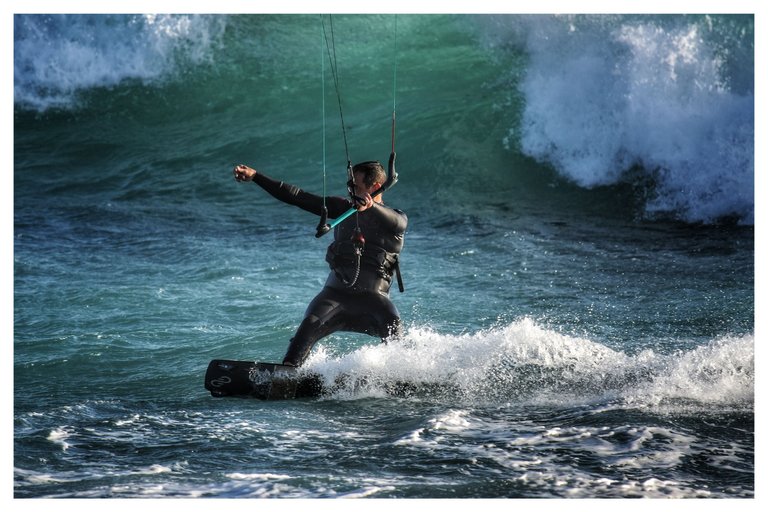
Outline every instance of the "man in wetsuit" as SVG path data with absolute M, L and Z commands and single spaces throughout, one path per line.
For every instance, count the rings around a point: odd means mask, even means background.
M 308 306 L 303 320 L 290 343 L 282 364 L 299 366 L 304 362 L 316 341 L 336 331 L 353 331 L 380 337 L 383 341 L 401 334 L 399 312 L 388 296 L 393 274 L 399 272 L 399 258 L 407 225 L 407 216 L 401 211 L 384 206 L 381 194 L 371 197 L 386 181 L 386 173 L 380 162 L 362 162 L 352 168 L 355 201 L 335 196 L 323 197 L 308 193 L 294 186 L 273 179 L 245 165 L 239 165 L 234 168 L 235 179 L 240 182 L 253 181 L 277 199 L 320 216 L 324 204 L 328 208 L 328 218 L 336 218 L 354 206 L 358 211 L 334 228 L 334 240 L 327 249 L 326 259 L 332 269 L 324 287 Z

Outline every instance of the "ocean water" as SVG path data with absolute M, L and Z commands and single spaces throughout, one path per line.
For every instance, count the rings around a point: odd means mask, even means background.
M 15 498 L 217 497 L 221 498 L 755 498 L 754 25 L 752 16 L 353 15 L 332 17 L 340 92 L 351 160 L 388 159 L 394 106 L 400 182 L 385 195 L 387 203 L 406 211 L 410 220 L 402 261 L 406 293 L 392 292 L 406 328 L 402 339 L 384 346 L 367 336 L 340 332 L 319 342 L 305 367 L 331 381 L 341 374 L 367 377 L 364 387 L 343 387 L 322 398 L 272 402 L 212 398 L 203 387 L 203 373 L 211 358 L 279 361 L 308 303 L 326 280 L 325 239 L 315 239 L 316 217 L 276 202 L 258 187 L 233 181 L 231 167 L 242 162 L 310 191 L 328 193 L 344 195 L 346 155 L 319 15 L 14 15 L 13 492 Z M 389 396 L 385 390 L 396 381 L 415 385 L 410 396 Z

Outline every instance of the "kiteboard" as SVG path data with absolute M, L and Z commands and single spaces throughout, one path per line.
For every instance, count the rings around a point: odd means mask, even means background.
M 301 372 L 295 367 L 276 363 L 224 360 L 217 359 L 210 362 L 205 375 L 205 388 L 215 397 L 233 396 L 238 397 L 251 397 L 267 400 L 277 400 L 310 397 L 319 397 L 323 390 L 322 381 L 318 375 L 308 374 Z
M 374 389 L 393 397 L 435 396 L 448 393 L 455 394 L 458 388 L 450 383 L 409 382 L 400 380 L 384 381 L 363 375 L 340 374 L 329 384 L 318 374 L 300 370 L 296 367 L 274 363 L 215 359 L 210 362 L 205 375 L 205 387 L 213 397 L 247 397 L 265 400 L 282 400 L 300 398 L 317 398 L 343 391 L 357 392 Z

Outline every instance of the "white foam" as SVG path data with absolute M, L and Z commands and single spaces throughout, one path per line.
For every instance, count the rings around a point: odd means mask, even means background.
M 223 32 L 225 18 L 196 15 L 141 15 L 129 16 L 107 15 L 71 15 L 16 15 L 14 21 L 14 101 L 42 111 L 52 107 L 70 107 L 75 100 L 77 91 L 95 87 L 111 87 L 125 80 L 153 81 L 173 71 L 180 61 L 198 63 L 210 58 L 212 49 Z
M 284 480 L 292 478 L 290 475 L 267 473 L 242 473 L 237 472 L 225 474 L 226 477 L 236 480 L 253 480 L 257 481 L 280 480 Z
M 397 488 L 393 486 L 386 486 L 382 487 L 374 486 L 370 486 L 359 490 L 346 493 L 339 494 L 338 497 L 345 499 L 353 499 L 364 498 L 372 496 L 379 493 L 389 491 L 393 491 Z
M 400 445 L 427 446 L 425 445 L 438 446 L 444 435 L 457 435 L 471 428 L 472 424 L 468 418 L 468 411 L 451 409 L 437 417 L 427 420 L 427 426 L 416 429 L 397 440 L 394 444 Z
M 687 408 L 693 403 L 706 407 L 727 405 L 739 409 L 751 410 L 754 400 L 754 337 L 750 335 L 718 338 L 688 351 L 664 354 L 646 350 L 634 355 L 625 354 L 586 338 L 569 336 L 544 327 L 529 318 L 522 318 L 505 326 L 459 335 L 444 335 L 427 328 L 411 328 L 401 341 L 364 346 L 347 354 L 333 356 L 326 344 L 333 344 L 332 339 L 324 341 L 315 348 L 303 370 L 321 374 L 327 384 L 333 384 L 340 375 L 365 377 L 367 386 L 341 388 L 334 398 L 384 395 L 388 384 L 403 382 L 438 385 L 452 399 L 499 401 L 505 402 L 570 404 L 605 402 L 610 407 L 648 407 L 661 408 L 684 403 Z M 454 418 L 440 418 L 441 425 L 462 427 L 460 414 Z M 433 389 L 424 393 L 423 397 L 439 400 L 441 395 Z
M 681 399 L 713 404 L 752 404 L 754 400 L 754 337 L 750 335 L 741 337 L 723 337 L 690 351 L 659 358 L 659 366 L 663 368 L 657 377 L 638 388 L 636 392 L 645 403 L 656 403 L 667 400 Z
M 71 428 L 67 427 L 60 427 L 51 431 L 47 437 L 47 440 L 52 442 L 60 446 L 62 451 L 66 451 L 72 446 L 66 441 L 72 435 Z
M 527 154 L 554 167 L 561 174 L 584 188 L 614 184 L 622 180 L 633 165 L 656 183 L 645 206 L 647 214 L 672 213 L 683 220 L 709 222 L 726 215 L 737 215 L 742 223 L 754 223 L 754 123 L 753 60 L 750 56 L 751 40 L 739 27 L 716 17 L 529 16 L 498 20 L 482 25 L 493 44 L 509 41 L 522 45 L 530 60 L 519 87 L 525 102 L 520 133 L 512 133 L 509 139 Z

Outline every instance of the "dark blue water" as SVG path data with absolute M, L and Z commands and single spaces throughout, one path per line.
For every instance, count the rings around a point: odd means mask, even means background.
M 386 202 L 407 212 L 410 221 L 402 261 L 406 293 L 392 292 L 406 328 L 403 340 L 385 346 L 366 336 L 340 332 L 318 343 L 306 367 L 331 381 L 340 374 L 366 375 L 368 386 L 343 388 L 319 399 L 282 402 L 212 398 L 203 388 L 203 373 L 211 358 L 277 361 L 328 272 L 324 257 L 327 239 L 314 239 L 316 217 L 276 202 L 255 185 L 234 183 L 230 169 L 241 162 L 316 193 L 323 189 L 323 104 L 328 193 L 345 194 L 345 152 L 319 16 L 16 16 L 14 22 L 14 496 L 18 497 L 352 497 L 399 498 L 666 497 L 754 497 L 754 149 L 753 20 L 751 16 L 397 16 L 368 16 L 333 16 L 340 87 L 351 158 L 356 161 L 389 157 L 392 107 L 396 104 L 399 183 L 386 194 Z M 410 398 L 388 396 L 387 385 L 402 381 L 418 384 Z

